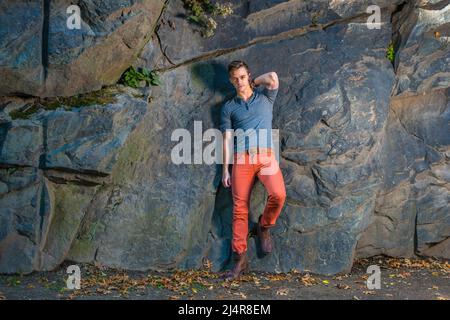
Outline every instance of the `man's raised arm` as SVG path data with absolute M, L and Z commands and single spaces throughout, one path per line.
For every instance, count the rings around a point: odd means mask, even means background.
M 262 85 L 266 86 L 267 89 L 272 90 L 278 89 L 279 85 L 279 82 L 277 73 L 272 71 L 261 75 L 254 79 L 255 86 L 256 85 Z

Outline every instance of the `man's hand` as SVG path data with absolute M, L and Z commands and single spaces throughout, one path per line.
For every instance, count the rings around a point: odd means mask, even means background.
M 227 188 L 231 186 L 231 178 L 230 174 L 228 170 L 224 170 L 222 176 L 222 182 L 225 188 Z

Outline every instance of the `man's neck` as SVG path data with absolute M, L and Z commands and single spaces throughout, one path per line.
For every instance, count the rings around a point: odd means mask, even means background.
M 239 97 L 245 101 L 246 103 L 248 99 L 252 96 L 253 92 L 254 91 L 250 88 L 252 87 L 248 87 L 244 92 L 238 92 L 237 95 Z

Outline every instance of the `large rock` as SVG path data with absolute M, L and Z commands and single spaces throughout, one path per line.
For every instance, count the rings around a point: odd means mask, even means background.
M 163 6 L 163 0 L 142 0 L 138 1 L 124 0 L 119 1 L 85 0 L 78 2 L 82 19 L 81 29 L 69 29 L 66 22 L 70 15 L 65 11 L 73 3 L 69 0 L 47 1 L 8 1 L 0 3 L 0 73 L 3 80 L 0 85 L 0 95 L 21 94 L 46 97 L 51 96 L 68 96 L 99 89 L 104 85 L 115 84 L 125 69 L 131 64 L 150 37 Z
M 0 169 L 0 183 L 1 187 L 0 196 L 0 273 L 16 273 L 20 272 L 27 273 L 39 269 L 38 261 L 39 257 L 38 253 L 40 240 L 43 232 L 45 222 L 44 217 L 48 215 L 45 204 L 48 200 L 45 184 L 41 184 L 43 177 L 42 171 L 34 167 L 26 167 L 22 168 L 4 168 Z
M 118 92 L 116 100 L 106 106 L 83 106 L 74 110 L 41 111 L 26 120 L 10 119 L 9 111 L 26 109 L 27 102 L 12 100 L 0 107 L 0 208 L 6 208 L 0 215 L 0 272 L 50 270 L 66 259 L 137 270 L 201 267 L 203 257 L 212 261 L 214 271 L 227 266 L 230 256 L 232 208 L 231 191 L 221 186 L 221 166 L 207 163 L 175 164 L 170 156 L 178 142 L 172 135 L 179 129 L 185 129 L 193 151 L 211 143 L 194 136 L 218 125 L 220 108 L 235 92 L 228 80 L 226 66 L 231 60 L 241 59 L 249 62 L 253 76 L 275 70 L 280 78 L 280 90 L 274 108 L 274 127 L 281 130 L 281 167 L 287 187 L 287 202 L 274 229 L 275 253 L 261 259 L 254 238 L 248 242 L 252 269 L 271 271 L 309 270 L 318 273 L 333 274 L 350 270 L 354 257 L 381 254 L 396 256 L 426 255 L 449 258 L 449 95 L 445 65 L 439 64 L 448 57 L 446 26 L 448 22 L 446 1 L 412 1 L 397 7 L 402 1 L 274 1 L 233 2 L 234 14 L 226 19 L 218 18 L 219 26 L 214 37 L 204 39 L 185 19 L 181 1 L 170 1 L 155 34 L 134 64 L 161 71 L 162 84 L 141 96 L 135 91 Z M 262 212 L 267 195 L 259 181 L 251 196 L 250 229 Z M 366 8 L 370 3 L 382 6 L 382 29 L 368 29 Z M 392 39 L 397 44 L 395 69 L 384 54 Z
M 146 97 L 139 97 L 135 91 L 117 90 L 114 95 L 114 101 L 106 105 L 79 106 L 68 110 L 61 108 L 51 111 L 40 110 L 28 119 L 18 119 L 0 124 L 0 222 L 0 272 L 30 272 L 34 270 L 50 270 L 58 266 L 66 257 L 92 199 L 101 185 L 109 184 L 108 177 L 127 138 L 141 120 L 148 109 Z
M 449 89 L 438 89 L 426 94 L 392 99 L 391 110 L 380 160 L 383 164 L 383 188 L 377 200 L 377 206 L 370 226 L 362 237 L 358 245 L 358 256 L 370 256 L 382 253 L 388 255 L 410 257 L 415 254 L 448 257 L 448 245 L 445 241 L 450 235 L 448 227 L 450 195 L 448 188 L 450 138 L 448 134 L 450 117 Z
M 118 160 L 111 173 L 111 183 L 94 197 L 68 257 L 75 261 L 95 261 L 100 264 L 124 268 L 144 270 L 151 268 L 163 270 L 172 267 L 197 267 L 201 265 L 202 251 L 210 227 L 214 204 L 216 186 L 215 179 L 217 168 L 211 165 L 201 164 L 175 164 L 171 159 L 172 148 L 179 142 L 171 140 L 172 131 L 184 128 L 190 132 L 193 142 L 194 128 L 194 120 L 202 121 L 203 130 L 216 126 L 211 115 L 218 115 L 217 111 L 222 99 L 220 93 L 215 94 L 208 86 L 209 78 L 193 81 L 196 66 L 186 66 L 162 75 L 163 86 L 153 88 L 151 95 L 151 110 L 140 123 L 118 155 Z
M 215 17 L 218 26 L 214 36 L 207 38 L 201 37 L 197 26 L 186 20 L 186 12 L 181 1 L 173 1 L 169 2 L 161 17 L 161 22 L 156 31 L 156 35 L 145 47 L 136 64 L 146 66 L 152 69 L 164 69 L 188 62 L 192 62 L 202 56 L 215 55 L 243 48 L 260 42 L 271 41 L 270 39 L 295 37 L 312 30 L 360 15 L 365 16 L 368 5 L 377 5 L 384 8 L 400 4 L 402 0 L 350 1 L 323 1 L 319 0 L 311 1 L 298 0 L 248 1 L 231 0 L 226 3 L 231 3 L 233 10 L 233 14 L 226 17 Z
M 434 89 L 441 88 L 446 88 L 450 86 L 450 52 L 449 48 L 450 36 L 450 4 L 446 1 L 418 1 L 423 7 L 418 7 L 411 3 L 404 9 L 403 16 L 400 14 L 398 18 L 400 27 L 399 43 L 400 47 L 397 54 L 396 83 L 394 90 L 394 95 L 404 95 L 428 92 Z M 433 6 L 429 4 L 435 2 L 440 3 Z
M 22 120 L 18 120 L 13 122 L 10 121 L 0 124 L 0 131 L 2 139 L 0 151 L 0 162 L 4 165 L 29 166 L 39 167 L 40 157 L 43 151 L 43 131 L 42 124 L 38 121 Z
M 446 1 L 417 1 L 406 6 L 395 19 L 401 27 L 397 34 L 399 46 L 396 63 L 396 79 L 391 102 L 391 111 L 386 129 L 380 160 L 383 168 L 383 185 L 371 223 L 358 244 L 357 255 L 366 257 L 378 254 L 409 257 L 415 254 L 449 258 L 449 245 L 450 193 L 448 188 L 450 137 L 450 101 L 449 97 L 450 75 L 448 67 L 450 59 L 450 48 L 448 44 L 450 32 L 450 4 Z

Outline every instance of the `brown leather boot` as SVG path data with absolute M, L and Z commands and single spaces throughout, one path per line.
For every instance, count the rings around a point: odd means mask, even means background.
M 233 255 L 234 267 L 225 274 L 224 279 L 227 280 L 234 280 L 238 278 L 242 273 L 246 273 L 248 271 L 249 267 L 249 263 L 247 255 L 247 252 L 240 254 L 233 252 Z
M 270 233 L 270 228 L 263 227 L 260 222 L 261 222 L 262 214 L 259 218 L 257 226 L 257 235 L 259 238 L 261 249 L 261 250 L 264 254 L 268 254 L 272 252 L 273 246 L 273 245 Z

